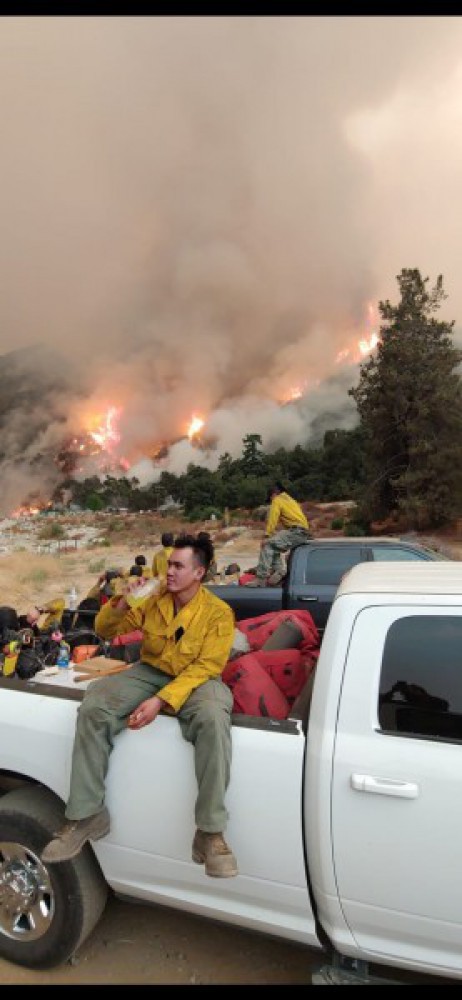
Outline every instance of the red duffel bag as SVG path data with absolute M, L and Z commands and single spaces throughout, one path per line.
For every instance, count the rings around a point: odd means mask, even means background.
M 308 676 L 303 661 L 303 654 L 299 648 L 268 651 L 260 650 L 254 654 L 261 666 L 283 694 L 289 703 L 290 706 L 303 688 Z
M 237 626 L 247 637 L 252 650 L 260 650 L 273 633 L 284 621 L 291 620 L 296 624 L 302 633 L 302 638 L 297 647 L 305 654 L 318 655 L 320 646 L 320 636 L 311 614 L 307 611 L 299 610 L 283 610 L 262 615 L 252 618 L 246 619 L 236 622 Z
M 261 651 L 247 654 L 228 662 L 221 676 L 223 680 L 230 688 L 233 694 L 233 713 L 269 717 L 279 719 L 287 718 L 291 706 L 303 688 L 307 679 L 307 674 L 304 667 L 302 654 L 299 649 Z
M 133 631 L 119 635 L 115 636 L 111 641 L 111 646 L 116 646 L 125 645 L 141 641 L 143 637 L 143 633 L 142 630 L 133 630 Z
M 259 661 L 256 653 L 248 653 L 234 660 L 228 662 L 221 676 L 223 680 L 231 689 L 233 696 L 233 712 L 237 714 L 243 714 L 251 716 L 261 716 L 282 719 L 287 717 L 289 710 L 289 702 Z

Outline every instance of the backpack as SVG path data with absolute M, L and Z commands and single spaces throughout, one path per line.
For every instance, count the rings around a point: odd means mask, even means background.
M 113 659 L 119 660 L 125 663 L 135 663 L 140 657 L 143 634 L 141 630 L 136 630 L 129 633 L 119 635 L 114 638 L 109 646 L 105 655 Z
M 16 660 L 15 675 L 22 679 L 28 680 L 32 678 L 36 673 L 42 669 L 45 664 L 40 658 L 36 650 L 33 646 L 24 646 L 19 652 Z

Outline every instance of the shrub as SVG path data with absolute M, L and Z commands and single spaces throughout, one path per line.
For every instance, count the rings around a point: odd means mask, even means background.
M 190 511 L 187 516 L 187 519 L 189 523 L 207 521 L 211 520 L 213 514 L 217 522 L 221 520 L 224 514 L 218 508 L 211 506 L 207 506 L 201 507 L 197 506 Z
M 40 530 L 38 534 L 38 538 L 42 540 L 60 539 L 64 537 L 65 533 L 63 528 L 60 524 L 56 522 L 52 522 L 44 525 Z
M 122 520 L 117 518 L 110 518 L 108 522 L 106 523 L 105 528 L 108 533 L 113 533 L 122 532 L 124 529 L 124 524 Z
M 26 585 L 31 584 L 35 587 L 39 587 L 43 585 L 49 578 L 50 574 L 46 569 L 42 568 L 39 568 L 32 570 L 29 576 L 21 578 L 21 584 Z
M 343 517 L 337 517 L 332 520 L 331 525 L 331 529 L 334 530 L 340 530 L 345 527 L 344 526 L 345 522 Z
M 99 559 L 94 561 L 88 564 L 88 572 L 95 573 L 101 573 L 105 569 L 105 565 L 106 561 L 103 557 Z
M 347 522 L 344 528 L 344 535 L 348 537 L 358 537 L 366 535 L 366 531 L 364 527 L 360 524 L 355 522 Z

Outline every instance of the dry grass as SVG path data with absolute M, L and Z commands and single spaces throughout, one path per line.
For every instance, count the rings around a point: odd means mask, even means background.
M 41 604 L 60 596 L 65 597 L 72 585 L 76 587 L 80 599 L 84 598 L 100 574 L 107 569 L 117 567 L 129 569 L 138 553 L 145 554 L 149 566 L 160 543 L 162 531 L 171 531 L 176 534 L 204 529 L 209 531 L 215 546 L 215 552 L 219 570 L 236 561 L 243 572 L 256 564 L 265 524 L 258 522 L 243 523 L 225 528 L 223 524 L 211 522 L 191 524 L 177 517 L 162 518 L 158 515 L 142 514 L 113 517 L 120 527 L 109 533 L 110 545 L 91 544 L 85 548 L 62 551 L 58 554 L 38 554 L 24 550 L 0 557 L 0 605 L 13 605 L 21 614 L 32 604 Z M 462 559 L 462 521 L 451 531 L 438 532 L 431 536 L 415 535 L 417 539 L 457 559 Z M 331 531 L 332 518 L 344 512 L 343 505 L 311 505 L 308 514 L 314 535 L 320 537 L 340 533 Z M 98 524 L 104 534 L 110 517 L 98 522 L 98 515 L 84 515 L 67 519 L 66 531 L 69 537 L 78 535 L 84 524 Z
M 200 530 L 204 525 L 189 525 L 182 522 L 165 519 L 155 524 L 146 523 L 146 517 L 129 518 L 122 531 L 113 533 L 109 547 L 93 544 L 87 548 L 73 549 L 67 552 L 62 550 L 57 554 L 39 554 L 24 550 L 0 557 L 0 605 L 14 606 L 19 613 L 24 613 L 30 605 L 36 604 L 40 605 L 60 596 L 65 598 L 72 585 L 76 587 L 80 600 L 84 598 L 102 571 L 111 568 L 128 569 L 133 563 L 135 556 L 140 553 L 144 554 L 150 566 L 155 551 L 159 547 L 161 532 L 171 530 L 175 534 Z M 243 569 L 253 565 L 260 546 L 261 530 L 243 532 L 229 530 L 213 532 L 209 523 L 206 527 L 214 540 L 217 561 L 219 569 L 236 560 Z M 74 530 L 79 531 L 74 518 L 73 524 Z

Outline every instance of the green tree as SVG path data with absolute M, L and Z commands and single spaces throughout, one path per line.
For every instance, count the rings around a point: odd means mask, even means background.
M 217 473 L 218 473 L 224 482 L 230 479 L 233 473 L 233 468 L 235 464 L 229 452 L 225 452 L 220 456 L 217 469 Z
M 86 508 L 95 512 L 100 511 L 104 509 L 104 504 L 103 500 L 99 494 L 95 493 L 86 495 L 86 500 L 85 502 Z
M 188 514 L 196 508 L 203 508 L 205 507 L 214 508 L 219 506 L 221 484 L 219 478 L 206 468 L 191 464 L 188 467 L 186 475 L 183 477 L 184 481 L 184 494 L 185 512 Z
M 243 449 L 241 461 L 241 469 L 247 474 L 252 474 L 256 475 L 261 474 L 263 464 L 262 439 L 259 434 L 247 434 L 243 440 Z
M 356 498 L 359 489 L 363 487 L 365 479 L 364 470 L 364 460 L 363 429 L 359 426 L 352 430 L 335 429 L 325 432 L 323 443 L 321 466 L 323 474 L 323 498 L 328 501 L 342 500 Z
M 397 277 L 401 298 L 396 306 L 388 300 L 378 303 L 382 322 L 377 350 L 361 367 L 358 386 L 349 390 L 357 404 L 364 441 L 366 460 L 366 486 L 361 501 L 364 514 L 370 518 L 383 518 L 396 511 L 404 517 L 409 527 L 421 528 L 442 525 L 458 511 L 462 492 L 462 388 L 459 370 L 462 353 L 452 345 L 453 322 L 438 321 L 434 315 L 447 297 L 443 289 L 443 277 L 439 276 L 434 287 L 427 290 L 429 278 L 422 278 L 418 269 L 403 269 Z
M 239 505 L 247 508 L 251 508 L 265 504 L 267 491 L 264 482 L 257 476 L 249 475 L 242 479 L 240 487 L 239 498 Z

